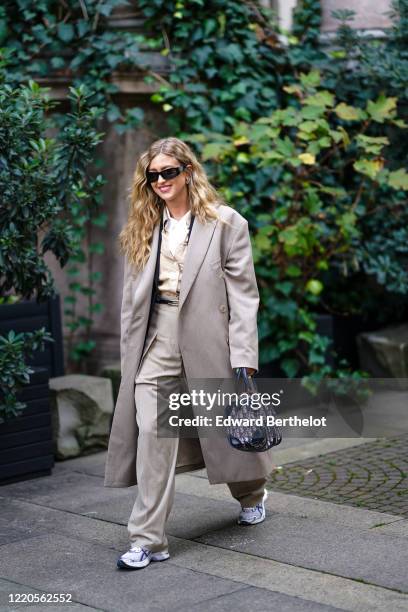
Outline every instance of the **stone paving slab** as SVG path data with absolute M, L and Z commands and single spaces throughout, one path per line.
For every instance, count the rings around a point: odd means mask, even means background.
M 329 606 L 320 604 L 299 598 L 284 595 L 265 590 L 247 587 L 233 593 L 225 595 L 197 604 L 193 607 L 194 612 L 208 612 L 209 608 L 213 612 L 225 612 L 227 609 L 235 612 L 248 612 L 248 610 L 279 610 L 279 612 L 333 612 L 340 609 Z M 192 609 L 182 606 L 179 610 L 184 611 Z
M 288 438 L 278 447 L 274 451 L 274 456 L 276 459 L 276 465 L 282 465 L 286 463 L 310 458 L 322 454 L 356 446 L 372 441 L 372 439 L 364 438 L 331 438 L 314 440 L 309 438 Z M 84 456 L 64 461 L 56 461 L 53 473 L 58 474 L 64 471 L 75 471 L 96 476 L 104 477 L 105 468 L 105 464 L 107 456 L 107 451 L 102 451 L 90 455 Z M 205 468 L 189 473 L 206 479 L 207 477 Z
M 389 534 L 396 535 L 400 537 L 408 538 L 408 520 L 404 519 L 390 523 L 382 524 L 376 526 L 376 532 L 385 534 Z
M 113 547 L 128 549 L 128 536 L 126 527 L 120 524 L 96 519 L 92 516 L 87 516 L 41 506 L 26 501 L 4 498 L 0 498 L 1 512 L 4 521 L 8 523 L 11 530 L 19 529 L 21 525 L 25 525 L 32 535 L 38 535 L 50 533 L 56 533 Z M 10 542 L 14 540 L 10 537 Z
M 301 497 L 297 495 L 277 492 L 268 488 L 268 497 L 266 501 L 266 508 L 271 512 L 288 514 L 305 518 L 321 518 L 325 520 L 330 520 L 340 525 L 353 526 L 363 529 L 369 529 L 381 525 L 403 521 L 401 517 L 376 511 L 366 510 L 357 507 L 347 506 L 309 498 Z M 216 485 L 210 485 L 207 479 L 198 478 L 191 474 L 181 474 L 176 477 L 176 492 L 188 494 L 229 502 L 233 499 L 226 485 L 222 484 Z M 233 500 L 235 504 L 235 511 L 240 508 L 237 501 Z
M 404 517 L 408 517 L 408 435 L 393 438 L 383 439 L 344 450 L 328 453 L 322 456 L 287 464 L 274 471 L 269 478 L 269 486 L 274 490 L 345 504 L 356 506 Z
M 45 592 L 31 588 L 26 585 L 17 583 L 13 581 L 5 580 L 0 578 L 0 612 L 14 612 L 23 610 L 27 610 L 37 612 L 60 612 L 64 611 L 69 612 L 99 611 L 100 609 L 76 603 L 71 603 L 57 604 L 49 602 L 44 603 L 18 602 L 10 602 L 10 595 L 16 596 L 20 594 L 31 595 L 37 595 L 41 596 Z
M 173 552 L 172 562 L 176 565 L 212 574 L 220 577 L 233 579 L 249 585 L 258 587 L 346 610 L 362 612 L 371 612 L 389 610 L 396 612 L 405 612 L 408 608 L 408 596 L 397 592 L 325 573 L 318 572 L 235 551 L 170 537 L 170 545 Z
M 373 441 L 372 438 L 324 438 L 315 440 L 310 438 L 285 438 L 280 445 L 274 449 L 273 454 L 276 465 L 283 465 L 290 462 L 300 461 L 323 454 L 354 447 Z
M 193 539 L 211 530 L 229 527 L 235 523 L 239 508 L 239 503 L 230 496 L 228 500 L 220 501 L 209 498 L 176 493 L 174 505 L 167 524 L 167 532 L 175 536 Z M 85 500 L 82 491 L 84 484 L 82 479 L 80 486 L 80 493 L 75 486 L 70 494 L 75 498 L 69 501 L 69 511 L 73 512 L 71 521 L 74 526 L 77 514 L 120 524 L 126 526 L 137 492 L 136 488 L 129 489 L 127 495 L 119 490 L 103 503 L 99 503 L 97 495 L 91 495 L 92 501 Z M 36 503 L 41 502 L 41 506 L 45 504 L 54 509 L 63 509 L 63 501 L 52 494 L 45 496 L 39 493 L 33 499 Z M 24 522 L 18 522 L 19 528 Z M 127 529 L 122 532 L 127 534 Z M 94 484 L 92 478 L 90 484 Z M 1 489 L 0 494 L 4 494 Z M 61 495 L 64 500 L 65 495 Z M 43 483 L 40 488 L 44 487 Z
M 0 495 L 33 502 L 42 506 L 59 509 L 127 525 L 128 519 L 137 494 L 137 487 L 123 488 L 111 488 L 103 487 L 103 479 L 80 472 L 64 470 L 56 474 L 26 482 L 14 483 L 1 488 Z M 179 500 L 176 493 L 175 503 L 168 524 L 168 532 L 173 535 L 191 538 L 197 537 L 210 529 L 228 527 L 235 521 L 239 506 L 238 502 L 229 494 L 228 500 L 219 501 L 204 497 L 200 500 L 187 495 Z M 194 514 L 194 521 L 190 520 Z
M 56 461 L 55 465 L 53 469 L 53 474 L 55 475 L 65 471 L 73 472 L 72 471 L 80 472 L 95 476 L 104 477 L 105 469 L 105 464 L 107 456 L 107 450 L 100 452 L 63 461 Z
M 3 504 L 1 505 L 0 528 L 0 546 L 4 544 L 12 542 L 17 541 L 30 537 L 32 531 L 28 528 L 22 522 L 19 526 L 10 524 L 5 515 Z
M 265 522 L 254 527 L 249 526 L 244 534 L 239 526 L 223 530 L 211 532 L 195 540 L 208 545 L 226 548 L 298 566 L 367 582 L 371 584 L 408 593 L 408 548 L 406 540 L 392 535 L 384 535 L 371 531 L 362 531 L 356 528 L 341 527 L 329 521 L 301 518 L 277 514 L 270 515 Z
M 167 561 L 151 564 L 147 571 L 133 572 L 126 572 L 116 569 L 115 565 L 119 550 L 78 540 L 55 534 L 36 536 L 21 542 L 3 545 L 0 563 L 0 572 L 5 579 L 17 581 L 46 592 L 59 593 L 72 593 L 73 599 L 82 604 L 104 609 L 123 612 L 139 610 L 175 610 L 182 606 L 187 607 L 243 588 L 240 583 L 177 567 Z
M 136 487 L 126 488 L 113 488 L 103 487 L 103 483 L 101 478 L 82 473 L 65 470 L 61 473 L 57 473 L 23 482 L 18 482 L 0 487 L 0 495 L 33 502 L 45 506 L 75 512 L 79 509 L 84 513 L 88 510 L 93 511 L 103 507 L 109 500 L 120 501 L 124 504 L 131 504 L 137 492 Z

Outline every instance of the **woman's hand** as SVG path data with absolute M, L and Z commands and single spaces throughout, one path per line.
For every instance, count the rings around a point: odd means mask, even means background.
M 255 372 L 256 370 L 253 368 L 246 367 L 247 372 L 249 376 L 252 376 Z M 246 366 L 241 366 L 244 367 Z

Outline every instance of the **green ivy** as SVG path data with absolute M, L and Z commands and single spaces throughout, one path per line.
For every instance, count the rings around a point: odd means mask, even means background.
M 104 134 L 96 131 L 95 126 L 103 111 L 97 107 L 90 106 L 91 93 L 82 84 L 78 89 L 70 88 L 74 113 L 68 113 L 60 123 L 59 140 L 60 144 L 55 167 L 56 184 L 62 208 L 68 212 L 72 227 L 72 236 L 74 247 L 67 265 L 68 286 L 69 291 L 65 298 L 65 321 L 69 332 L 67 340 L 69 360 L 83 370 L 83 362 L 94 349 L 96 344 L 92 337 L 93 314 L 102 312 L 103 304 L 95 299 L 96 291 L 95 285 L 101 281 L 102 273 L 94 270 L 94 258 L 105 253 L 104 242 L 94 240 L 92 228 L 106 228 L 107 216 L 102 211 L 101 187 L 107 182 L 101 174 L 90 173 L 89 168 L 93 161 L 95 148 L 101 141 Z M 78 314 L 78 300 L 86 303 L 85 314 Z M 85 266 L 86 274 L 82 274 Z
M 333 277 L 342 276 L 344 280 L 357 270 L 362 283 L 364 278 L 375 277 L 378 284 L 403 295 L 408 295 L 408 280 L 406 274 L 408 243 L 408 215 L 403 205 L 403 193 L 408 190 L 408 174 L 404 168 L 389 169 L 387 156 L 389 141 L 384 134 L 386 126 L 393 126 L 401 132 L 408 126 L 396 116 L 396 99 L 381 96 L 376 100 L 368 100 L 365 110 L 338 102 L 332 92 L 322 88 L 320 73 L 316 70 L 300 75 L 300 81 L 284 89 L 293 98 L 289 105 L 251 123 L 236 121 L 232 135 L 216 134 L 195 136 L 202 146 L 204 159 L 212 159 L 217 166 L 219 183 L 233 182 L 244 173 L 261 169 L 266 174 L 262 194 L 269 193 L 268 199 L 259 211 L 248 209 L 253 225 L 253 251 L 261 293 L 260 330 L 262 343 L 261 362 L 278 361 L 285 374 L 291 377 L 305 373 L 305 368 L 312 373 L 339 375 L 342 370 L 330 369 L 324 361 L 329 342 L 315 333 L 316 325 L 313 315 L 323 304 L 329 311 L 340 304 L 331 296 Z M 368 225 L 375 219 L 378 200 L 384 198 L 396 231 L 388 237 L 394 248 L 389 249 L 390 244 L 379 245 L 378 235 L 366 235 Z M 398 239 L 400 249 L 394 249 Z M 347 173 L 347 186 L 343 178 Z
M 248 218 L 253 236 L 257 272 L 263 291 L 263 311 L 260 322 L 262 363 L 279 358 L 283 368 L 290 376 L 302 366 L 325 375 L 328 340 L 315 332 L 315 312 L 375 313 L 386 322 L 402 316 L 408 304 L 406 285 L 406 178 L 398 161 L 407 157 L 407 139 L 400 137 L 402 127 L 395 116 L 406 117 L 407 37 L 408 0 L 394 2 L 394 26 L 383 41 L 362 39 L 349 27 L 354 13 L 343 10 L 336 15 L 340 23 L 337 40 L 331 45 L 320 44 L 321 9 L 319 0 L 300 0 L 295 11 L 293 30 L 283 43 L 274 15 L 256 2 L 209 0 L 140 0 L 137 5 L 144 20 L 143 32 L 116 31 L 107 23 L 113 9 L 125 3 L 121 0 L 66 3 L 61 0 L 6 0 L 0 10 L 0 33 L 11 52 L 13 78 L 24 81 L 28 74 L 70 79 L 75 87 L 84 82 L 92 102 L 119 131 L 137 127 L 144 118 L 139 106 L 122 110 L 114 103 L 117 88 L 111 81 L 112 70 L 138 72 L 147 83 L 159 85 L 150 100 L 161 108 L 168 119 L 165 134 L 150 126 L 155 137 L 170 133 L 189 141 L 204 162 L 208 173 L 227 201 Z M 150 51 L 160 55 L 163 65 L 160 75 L 152 69 L 148 60 Z M 304 88 L 315 89 L 307 104 L 302 104 Z M 277 110 L 277 125 L 267 123 Z M 81 254 L 82 264 L 90 254 Z M 88 217 L 83 228 L 92 222 Z

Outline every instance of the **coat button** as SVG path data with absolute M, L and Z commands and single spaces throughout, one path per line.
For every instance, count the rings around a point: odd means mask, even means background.
M 227 311 L 227 306 L 223 304 L 221 306 L 220 304 L 219 310 L 224 313 Z

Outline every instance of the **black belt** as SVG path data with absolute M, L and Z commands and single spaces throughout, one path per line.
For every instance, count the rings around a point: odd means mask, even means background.
M 178 299 L 173 299 L 162 297 L 159 295 L 157 295 L 155 301 L 157 303 L 159 303 L 177 306 L 179 302 Z

